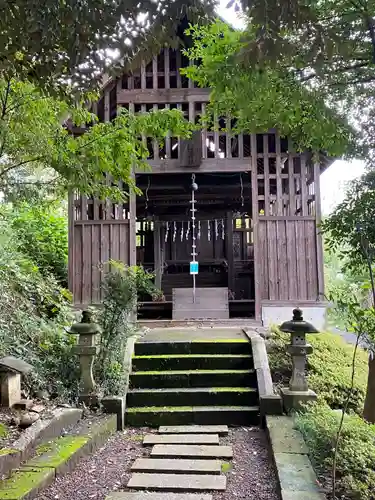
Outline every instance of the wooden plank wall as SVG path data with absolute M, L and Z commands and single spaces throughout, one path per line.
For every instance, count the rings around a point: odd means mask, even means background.
M 298 218 L 291 219 L 278 217 L 274 219 L 270 218 L 259 218 L 258 225 L 259 229 L 258 238 L 260 259 L 259 264 L 259 275 L 261 300 L 281 301 L 296 300 L 319 300 L 316 231 L 316 223 L 314 219 Z
M 130 248 L 129 247 L 129 221 L 110 221 L 105 220 L 99 221 L 88 220 L 83 223 L 74 224 L 74 231 L 73 235 L 74 247 L 74 270 L 73 291 L 74 303 L 84 305 L 101 303 L 102 297 L 101 283 L 105 274 L 109 269 L 108 260 L 114 260 L 119 261 L 125 264 L 129 263 Z

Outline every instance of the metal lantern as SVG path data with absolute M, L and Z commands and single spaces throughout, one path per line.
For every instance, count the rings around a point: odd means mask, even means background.
M 93 365 L 95 357 L 98 351 L 97 340 L 97 336 L 101 331 L 99 325 L 93 322 L 92 317 L 92 313 L 89 311 L 83 311 L 82 315 L 81 322 L 73 324 L 68 333 L 79 336 L 77 345 L 73 347 L 73 352 L 79 356 L 81 379 L 81 383 L 79 399 L 86 404 L 91 405 L 97 404 L 98 398 L 95 392 L 95 387 L 96 387 L 93 375 Z
M 311 345 L 306 343 L 306 334 L 315 334 L 320 332 L 309 322 L 304 321 L 302 312 L 299 308 L 293 309 L 293 316 L 292 320 L 286 321 L 280 327 L 280 331 L 291 334 L 291 341 L 287 348 L 287 352 L 292 356 L 292 376 L 289 385 L 289 390 L 295 392 L 308 392 L 308 385 L 306 375 L 306 368 L 307 356 L 313 352 L 313 349 Z

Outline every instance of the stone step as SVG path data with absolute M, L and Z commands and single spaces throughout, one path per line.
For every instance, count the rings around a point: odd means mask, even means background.
M 124 492 L 118 491 L 109 494 L 105 500 L 212 500 L 212 495 L 208 494 L 190 493 L 172 493 L 132 492 Z
M 258 405 L 259 403 L 258 390 L 254 387 L 223 387 L 203 388 L 181 388 L 145 389 L 133 389 L 128 392 L 127 397 L 127 402 L 128 406 L 149 406 L 151 401 L 154 406 L 185 406 L 188 399 L 190 406 L 197 406 L 201 405 L 210 406 L 220 406 L 231 405 L 235 406 Z
M 228 435 L 228 425 L 205 425 L 207 426 L 199 425 L 191 425 L 189 426 L 160 426 L 158 430 L 159 433 L 168 434 L 208 434 L 213 433 L 211 434 Z
M 145 355 L 178 354 L 251 354 L 251 345 L 247 339 L 237 338 L 239 339 L 215 339 L 214 341 L 200 340 L 193 340 L 188 342 L 184 341 L 159 342 L 155 341 L 140 341 L 135 344 L 135 349 L 134 354 L 137 356 Z
M 188 457 L 192 459 L 213 458 L 222 458 L 229 459 L 233 457 L 233 451 L 231 446 L 199 445 L 155 445 L 152 449 L 150 455 L 154 458 L 167 458 L 176 457 L 174 458 Z
M 247 370 L 192 370 L 188 371 L 184 370 L 168 371 L 144 371 L 132 372 L 130 375 L 130 388 L 166 388 L 207 387 L 257 387 L 256 373 L 254 369 Z
M 127 425 L 137 427 L 145 427 L 143 426 L 158 427 L 161 425 L 188 425 L 192 424 L 205 425 L 215 424 L 238 425 L 259 425 L 259 406 L 219 406 L 169 407 L 127 407 L 125 416 Z
M 253 360 L 251 354 L 175 354 L 173 355 L 151 355 L 133 356 L 132 361 L 132 371 L 154 371 L 177 370 L 231 370 L 229 369 L 238 370 L 253 368 Z
M 133 473 L 127 485 L 128 488 L 132 489 L 153 490 L 176 491 L 208 491 L 212 490 L 217 491 L 222 491 L 226 489 L 226 476 L 208 475 L 196 475 L 190 474 L 186 475 L 180 474 L 151 474 Z
M 132 472 L 155 473 L 162 473 L 185 474 L 189 473 L 196 474 L 221 474 L 221 460 L 206 460 L 172 459 L 163 459 L 141 458 L 135 461 L 131 468 Z
M 201 435 L 197 434 L 185 434 L 187 435 L 179 434 L 168 434 L 164 435 L 160 434 L 149 434 L 144 437 L 143 443 L 144 445 L 167 444 L 219 444 L 219 434 L 205 434 Z

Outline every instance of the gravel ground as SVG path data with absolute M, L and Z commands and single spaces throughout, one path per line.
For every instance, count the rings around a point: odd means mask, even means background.
M 147 432 L 156 432 L 153 430 L 141 429 L 128 429 L 122 433 L 118 432 L 100 449 L 91 456 L 81 460 L 73 472 L 56 479 L 55 483 L 45 490 L 42 495 L 38 496 L 36 500 L 86 500 L 90 499 L 103 500 L 109 492 L 116 490 L 125 485 L 130 477 L 130 467 L 135 459 L 148 455 L 148 449 L 142 446 L 143 435 Z
M 278 483 L 276 477 L 276 473 L 268 449 L 268 444 L 266 436 L 263 430 L 257 427 L 242 427 L 240 428 L 230 429 L 228 436 L 220 439 L 221 444 L 229 444 L 233 446 L 233 453 L 232 468 L 226 472 L 227 480 L 227 488 L 225 492 L 215 493 L 213 495 L 214 500 L 231 500 L 235 499 L 242 500 L 280 500 L 280 496 L 278 492 Z
M 90 499 L 103 500 L 109 492 L 119 489 L 124 488 L 130 476 L 130 467 L 135 459 L 149 454 L 149 449 L 142 447 L 143 434 L 156 431 L 145 428 L 141 429 L 128 429 L 123 433 L 117 433 L 100 449 L 92 456 L 82 460 L 73 472 L 60 478 L 36 500 L 86 500 Z M 228 436 L 220 439 L 221 444 L 232 444 L 234 452 L 234 457 L 226 474 L 228 482 L 226 491 L 212 495 L 215 500 L 280 500 L 278 492 L 275 471 L 270 459 L 266 437 L 263 431 L 258 428 L 246 428 L 231 429 Z

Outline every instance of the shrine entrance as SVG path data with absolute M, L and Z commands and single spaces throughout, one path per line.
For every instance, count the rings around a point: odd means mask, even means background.
M 251 210 L 251 186 L 249 173 L 199 173 L 194 176 L 188 171 L 187 173 L 171 174 L 141 174 L 137 176 L 137 184 L 144 194 L 137 198 L 137 264 L 156 274 L 155 283 L 163 292 L 163 299 L 159 301 L 152 301 L 151 297 L 140 297 L 138 317 L 144 319 L 172 319 L 173 289 L 189 289 L 193 287 L 193 277 L 190 273 L 190 262 L 195 259 L 199 265 L 199 270 L 195 278 L 196 289 L 228 289 L 229 318 L 254 317 L 255 311 L 253 236 Z M 196 184 L 194 192 L 195 205 L 192 205 L 192 178 Z M 195 221 L 192 220 L 191 206 L 195 206 Z M 195 250 L 196 256 L 191 256 Z

